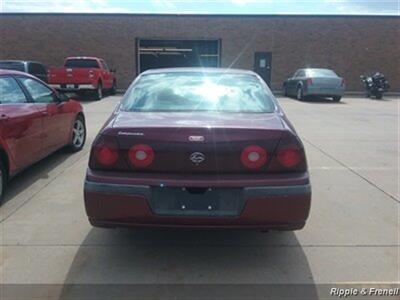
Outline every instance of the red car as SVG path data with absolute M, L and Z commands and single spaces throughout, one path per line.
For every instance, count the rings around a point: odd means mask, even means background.
M 254 72 L 225 69 L 177 69 L 152 70 L 142 73 L 129 88 L 123 99 L 102 129 L 93 143 L 84 188 L 86 212 L 92 225 L 102 227 L 133 226 L 157 226 L 219 228 L 247 228 L 289 230 L 301 229 L 305 224 L 310 209 L 311 189 L 305 154 L 302 143 L 266 84 Z
M 19 172 L 53 152 L 68 145 L 71 151 L 80 151 L 84 145 L 86 136 L 85 118 L 80 103 L 73 100 L 69 100 L 65 95 L 57 93 L 46 84 L 37 78 L 23 72 L 0 70 L 0 201 L 4 193 L 7 181 Z
M 96 100 L 102 99 L 104 90 L 110 91 L 114 95 L 117 87 L 116 84 L 115 70 L 111 70 L 103 59 L 95 57 L 69 57 L 65 59 L 64 67 L 58 68 L 49 68 L 49 85 L 56 89 L 65 92 L 72 92 L 83 93 L 88 92 L 93 94 Z

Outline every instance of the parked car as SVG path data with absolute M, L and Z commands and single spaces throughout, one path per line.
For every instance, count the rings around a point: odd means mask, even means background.
M 58 68 L 49 68 L 49 84 L 56 89 L 65 92 L 73 92 L 82 93 L 89 92 L 93 94 L 96 100 L 102 99 L 103 95 L 103 91 L 108 90 L 111 94 L 115 94 L 117 86 L 115 74 L 115 70 L 111 70 L 103 59 L 92 57 L 69 57 L 65 60 L 64 67 Z
M 71 151 L 80 151 L 84 145 L 86 136 L 85 119 L 80 103 L 70 99 L 64 95 L 53 90 L 46 84 L 35 77 L 22 72 L 14 71 L 0 70 L 0 201 L 4 193 L 7 181 L 19 172 L 53 152 L 67 145 Z
M 248 228 L 290 230 L 301 229 L 305 224 L 310 209 L 311 189 L 304 148 L 300 139 L 264 81 L 255 72 L 224 69 L 177 68 L 171 69 L 150 70 L 141 74 L 128 89 L 123 99 L 99 133 L 92 146 L 84 188 L 86 212 L 92 225 L 102 227 L 133 226 L 172 226 L 218 228 Z
M 311 96 L 330 97 L 336 102 L 340 101 L 345 91 L 345 83 L 344 79 L 338 76 L 334 71 L 327 69 L 308 68 L 306 69 L 300 69 L 295 72 L 294 75 L 286 80 L 283 85 L 283 91 L 285 96 L 294 96 L 299 100 L 303 100 Z
M 47 67 L 43 64 L 39 62 L 32 61 L 12 60 L 3 60 L 5 61 L 0 61 L 0 69 L 11 70 L 19 71 L 27 73 L 32 75 L 47 83 L 48 81 L 48 71 Z

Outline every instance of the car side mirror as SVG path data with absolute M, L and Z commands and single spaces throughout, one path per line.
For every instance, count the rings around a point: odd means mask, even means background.
M 65 94 L 60 92 L 56 92 L 55 95 L 56 101 L 61 103 L 62 102 L 67 102 L 71 99 L 70 98 L 69 96 Z

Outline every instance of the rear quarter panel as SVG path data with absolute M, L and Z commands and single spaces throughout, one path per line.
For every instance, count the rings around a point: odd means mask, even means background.
M 73 139 L 72 138 L 73 128 L 73 124 L 75 120 L 78 115 L 82 115 L 85 118 L 82 105 L 77 101 L 72 99 L 69 101 L 68 102 L 67 109 L 73 113 L 73 117 L 71 121 L 70 122 L 70 135 L 69 133 L 70 138 L 69 140 Z

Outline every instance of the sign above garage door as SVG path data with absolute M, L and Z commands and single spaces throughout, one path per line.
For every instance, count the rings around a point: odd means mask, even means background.
M 137 72 L 140 73 L 149 69 L 162 68 L 185 67 L 220 67 L 220 40 L 173 40 L 137 39 L 136 43 L 137 63 Z

